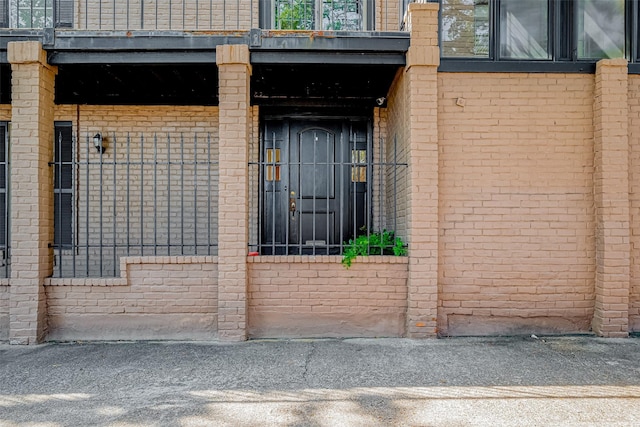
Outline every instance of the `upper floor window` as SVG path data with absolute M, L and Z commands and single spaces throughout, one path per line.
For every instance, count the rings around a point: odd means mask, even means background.
M 490 31 L 489 14 L 489 0 L 441 0 L 441 28 L 442 56 L 457 57 L 472 57 L 489 58 L 489 35 Z
M 627 0 L 463 0 L 441 0 L 441 16 L 440 35 L 442 56 L 452 58 L 482 58 L 494 60 L 574 60 L 624 57 L 628 51 L 627 46 L 633 3 Z M 634 16 L 633 23 L 638 26 L 638 16 Z
M 526 2 L 515 0 L 503 0 L 500 4 L 500 57 L 511 59 L 550 59 L 549 32 L 549 4 L 547 0 L 531 0 Z
M 53 0 L 16 0 L 17 14 L 17 28 L 47 28 L 53 26 Z
M 271 0 L 272 7 L 267 12 L 269 25 L 266 27 L 283 30 L 322 30 L 345 31 L 356 31 L 367 30 L 369 26 L 369 0 Z
M 577 13 L 577 54 L 579 58 L 609 58 L 624 57 L 625 51 L 625 0 L 585 0 L 576 3 Z
M 74 8 L 74 0 L 0 0 L 0 28 L 33 28 L 72 27 Z

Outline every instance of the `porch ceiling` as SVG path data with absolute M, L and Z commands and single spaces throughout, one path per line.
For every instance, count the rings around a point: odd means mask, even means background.
M 217 67 L 213 64 L 89 64 L 70 65 L 60 65 L 56 81 L 56 104 L 131 105 L 217 105 Z
M 210 33 L 206 32 L 137 31 L 129 32 L 106 31 L 100 32 L 44 29 L 37 32 L 14 31 L 0 34 L 0 63 L 4 63 L 0 73 L 0 101 L 7 102 L 11 74 L 6 59 L 6 43 L 15 40 L 40 40 L 47 51 L 49 62 L 59 67 L 56 83 L 56 102 L 86 104 L 217 105 L 218 73 L 215 61 L 216 46 L 224 44 L 246 44 L 250 47 L 252 68 L 252 102 L 262 105 L 359 103 L 372 106 L 375 99 L 385 96 L 398 68 L 404 65 L 409 39 L 408 33 L 336 32 L 279 32 L 260 30 Z
M 135 105 L 218 105 L 217 93 L 218 89 L 217 67 L 213 64 L 101 64 L 90 64 L 70 65 L 60 65 L 56 81 L 56 104 Z M 333 105 L 341 103 L 353 103 L 373 106 L 376 99 L 386 95 L 398 66 L 382 65 L 359 66 L 336 64 L 313 65 L 303 64 L 258 64 L 253 67 L 251 87 L 253 103 L 259 105 L 281 105 L 292 104 Z M 5 73 L 0 73 L 0 78 L 6 83 L 10 82 L 9 69 L 5 67 Z M 6 95 L 10 88 L 5 84 L 2 92 Z
M 301 104 L 326 105 L 345 103 L 354 103 L 374 106 L 376 99 L 386 96 L 399 65 L 379 65 L 375 64 L 363 65 L 341 64 L 254 64 L 252 80 L 253 102 L 258 105 Z

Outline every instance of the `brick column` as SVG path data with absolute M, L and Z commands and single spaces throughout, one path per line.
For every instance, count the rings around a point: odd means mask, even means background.
M 248 154 L 251 119 L 249 95 L 251 70 L 248 45 L 225 45 L 217 48 L 216 59 L 219 71 L 219 158 L 218 267 L 218 335 L 221 340 L 246 340 L 247 322 L 247 264 L 246 260 L 248 248 Z
M 595 155 L 594 188 L 596 215 L 596 256 L 595 311 L 592 326 L 594 332 L 601 336 L 610 337 L 628 337 L 629 323 L 630 240 L 629 182 L 628 167 L 629 158 L 628 123 L 628 80 L 627 61 L 623 59 L 608 59 L 597 62 L 595 82 L 594 123 L 594 145 Z
M 431 337 L 437 335 L 438 275 L 438 143 L 437 120 L 437 68 L 439 64 L 438 31 L 438 3 L 433 3 L 409 3 L 408 27 L 411 34 L 411 42 L 406 61 L 406 76 L 408 80 L 409 114 L 409 194 L 408 217 L 409 262 L 407 332 L 409 337 L 418 338 Z
M 53 241 L 53 171 L 49 164 L 53 159 L 54 97 L 54 81 L 57 70 L 46 63 L 46 53 L 39 42 L 27 41 L 23 42 L 9 42 L 8 47 L 8 58 L 12 68 L 12 124 L 11 147 L 11 266 L 10 293 L 10 344 L 34 344 L 43 341 L 47 327 L 46 298 L 44 290 L 44 279 L 52 274 L 53 252 L 50 246 Z

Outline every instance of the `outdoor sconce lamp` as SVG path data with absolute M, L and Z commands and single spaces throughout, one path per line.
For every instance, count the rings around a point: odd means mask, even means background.
M 105 147 L 103 143 L 104 140 L 101 134 L 102 133 L 96 133 L 93 138 L 93 142 L 96 149 L 98 153 L 104 153 L 105 151 Z

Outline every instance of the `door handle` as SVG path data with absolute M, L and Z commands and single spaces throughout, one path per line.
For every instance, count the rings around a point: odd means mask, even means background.
M 290 195 L 289 204 L 289 210 L 292 214 L 293 217 L 295 214 L 296 208 L 295 191 L 291 191 Z
M 296 193 L 292 191 L 290 194 L 291 194 L 289 202 L 289 208 L 290 212 L 295 212 L 296 208 L 295 194 Z

